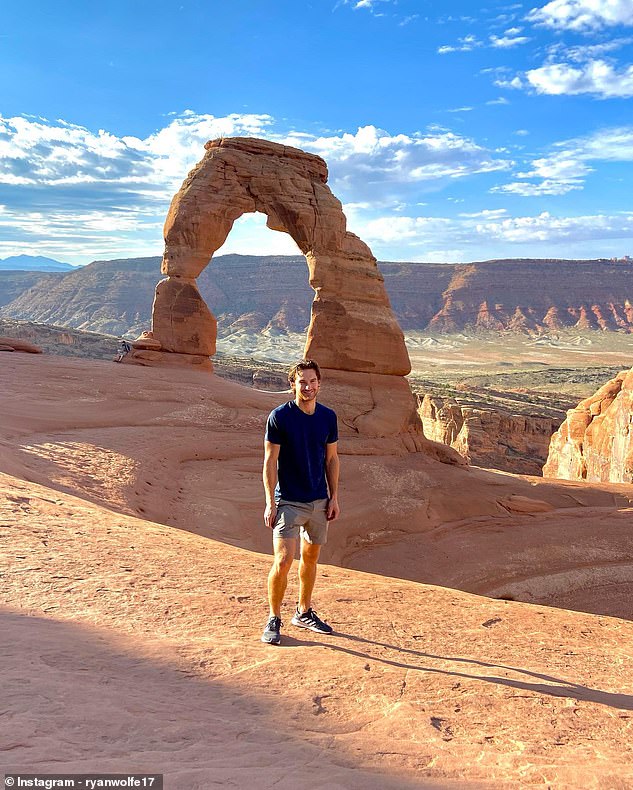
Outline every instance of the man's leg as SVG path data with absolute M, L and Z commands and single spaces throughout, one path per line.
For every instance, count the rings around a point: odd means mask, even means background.
M 296 538 L 273 538 L 274 560 L 268 578 L 268 594 L 270 609 L 270 616 L 281 617 L 281 606 L 287 585 L 288 574 L 292 565 L 295 555 L 297 542 Z
M 316 578 L 317 564 L 320 552 L 321 544 L 313 544 L 302 538 L 301 547 L 301 559 L 299 567 L 299 579 L 300 583 L 299 600 L 297 610 L 291 621 L 293 625 L 307 629 L 322 634 L 330 634 L 334 631 L 329 624 L 320 619 L 311 607 L 311 598 Z
M 301 541 L 301 557 L 299 567 L 299 594 L 298 609 L 301 614 L 311 608 L 311 600 L 316 578 L 317 567 L 321 546 L 317 544 L 310 543 L 303 538 Z

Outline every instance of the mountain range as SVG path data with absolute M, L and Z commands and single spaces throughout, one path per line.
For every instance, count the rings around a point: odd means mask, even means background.
M 18 255 L 8 257 L 4 259 L 0 259 L 0 271 L 18 270 L 23 271 L 44 271 L 48 272 L 57 271 L 70 271 L 75 268 L 69 264 L 58 261 L 47 257 L 41 256 Z
M 445 333 L 493 330 L 539 334 L 567 329 L 633 332 L 633 263 L 629 260 L 556 260 L 511 259 L 461 264 L 379 262 L 396 316 L 403 330 Z M 160 257 L 97 261 L 72 271 L 40 273 L 19 271 L 0 271 L 0 315 L 9 318 L 41 322 L 118 335 L 135 336 L 150 326 L 154 287 L 160 278 Z M 201 294 L 218 320 L 220 337 L 241 330 L 256 333 L 270 328 L 284 332 L 303 332 L 308 324 L 313 293 L 309 286 L 306 260 L 301 256 L 259 256 L 229 255 L 215 257 L 197 280 Z

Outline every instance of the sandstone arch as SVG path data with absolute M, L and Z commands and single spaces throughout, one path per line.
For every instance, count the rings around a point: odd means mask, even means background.
M 205 156 L 189 174 L 171 204 L 165 225 L 165 249 L 161 271 L 168 276 L 157 285 L 152 314 L 152 334 L 138 340 L 129 361 L 141 363 L 197 364 L 210 370 L 216 343 L 216 320 L 198 292 L 196 279 L 226 239 L 235 220 L 243 214 L 257 211 L 266 215 L 268 228 L 289 233 L 306 257 L 310 284 L 315 292 L 304 355 L 316 359 L 328 373 L 328 395 L 338 410 L 344 433 L 370 439 L 395 439 L 397 448 L 420 449 L 424 439 L 414 397 L 404 377 L 411 369 L 402 331 L 395 319 L 376 260 L 367 245 L 347 229 L 341 204 L 327 185 L 327 165 L 322 158 L 291 147 L 252 138 L 224 138 L 207 142 Z
M 258 211 L 266 215 L 268 228 L 289 233 L 305 256 L 309 271 L 309 282 L 315 292 L 305 354 L 317 358 L 325 368 L 406 376 L 410 366 L 403 335 L 392 312 L 382 278 L 370 249 L 356 236 L 346 230 L 346 220 L 340 204 L 327 185 L 327 166 L 320 157 L 286 146 L 249 138 L 226 138 L 206 143 L 206 155 L 188 176 L 171 204 L 165 225 L 165 250 L 161 271 L 168 276 L 157 288 L 153 312 L 153 334 L 166 352 L 207 357 L 215 352 L 216 322 L 198 292 L 195 281 L 216 251 L 223 245 L 236 219 L 245 213 Z

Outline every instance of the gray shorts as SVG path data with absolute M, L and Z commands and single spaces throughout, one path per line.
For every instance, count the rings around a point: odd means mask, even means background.
M 277 513 L 272 537 L 285 539 L 301 537 L 309 543 L 317 545 L 324 545 L 327 541 L 328 524 L 327 517 L 327 510 L 328 498 L 305 503 L 281 499 L 277 505 Z

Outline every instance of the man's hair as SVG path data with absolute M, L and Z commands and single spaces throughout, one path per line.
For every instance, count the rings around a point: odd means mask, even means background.
M 314 360 L 302 359 L 291 367 L 288 374 L 288 380 L 291 385 L 294 385 L 297 375 L 306 370 L 314 370 L 319 382 L 321 379 L 321 374 L 319 366 Z

